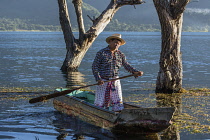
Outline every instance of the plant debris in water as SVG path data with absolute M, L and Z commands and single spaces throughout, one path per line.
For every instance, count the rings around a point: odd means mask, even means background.
M 123 101 L 128 102 L 145 107 L 175 107 L 176 111 L 172 119 L 173 123 L 170 127 L 178 129 L 180 132 L 199 133 L 210 133 L 210 121 L 209 117 L 210 111 L 209 107 L 210 95 L 210 89 L 204 88 L 195 88 L 186 90 L 182 93 L 164 94 L 155 94 L 153 90 L 145 89 L 147 90 L 134 90 L 132 94 L 125 95 Z M 57 89 L 52 87 L 47 88 L 31 87 L 25 87 L 21 88 L 17 87 L 0 87 L 0 102 L 6 99 L 14 101 L 15 100 L 29 100 L 29 99 L 39 95 L 40 96 L 48 94 L 53 93 L 52 89 Z
M 17 93 L 22 92 L 26 93 L 27 92 L 46 92 L 53 91 L 51 90 L 56 88 L 50 87 L 0 87 L 0 93 L 3 92 Z
M 49 94 L 53 92 L 55 92 L 51 90 L 56 88 L 48 87 L 49 88 L 38 87 L 0 87 L 0 101 L 7 99 L 8 100 L 14 100 L 12 101 L 18 100 L 25 99 L 23 100 L 28 100 L 37 96 L 41 96 L 47 94 L 45 93 Z
M 194 89 L 183 90 L 184 92 L 183 93 L 163 94 L 155 94 L 154 91 L 150 90 L 136 90 L 131 94 L 129 94 L 129 96 L 124 97 L 124 101 L 132 103 L 139 105 L 143 107 L 175 107 L 176 111 L 173 118 L 172 119 L 173 122 L 171 127 L 173 127 L 177 129 L 181 132 L 198 133 L 206 134 L 210 133 L 210 121 L 209 117 L 210 111 L 209 107 L 210 95 L 210 89 L 204 88 L 192 88 Z

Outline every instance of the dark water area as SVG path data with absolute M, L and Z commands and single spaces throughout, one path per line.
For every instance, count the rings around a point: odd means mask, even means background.
M 167 140 L 173 135 L 176 139 L 187 140 L 193 139 L 200 140 L 209 140 L 210 136 L 208 132 L 210 107 L 209 109 L 209 96 L 195 97 L 187 96 L 169 98 L 176 101 L 178 108 L 178 113 L 190 115 L 185 117 L 189 119 L 183 128 L 171 128 L 168 132 L 164 132 L 152 135 L 130 137 L 120 136 L 116 136 L 105 129 L 99 128 L 83 122 L 75 118 L 61 114 L 53 108 L 52 100 L 45 102 L 34 104 L 29 104 L 28 99 L 47 93 L 29 93 L 0 93 L 0 139 L 10 140 L 11 139 L 31 140 L 76 139 L 82 138 L 87 140 L 100 139 L 108 140 L 111 139 L 119 139 L 148 140 L 152 139 Z M 61 66 L 65 57 L 65 44 L 61 32 L 0 32 L 0 81 L 1 87 L 10 88 L 20 87 L 37 88 L 49 88 L 53 90 L 57 88 L 75 85 L 83 85 L 95 83 L 91 70 L 91 65 L 97 51 L 106 46 L 105 38 L 114 33 L 110 32 L 102 33 L 96 40 L 88 51 L 83 60 L 78 72 L 69 73 L 67 76 L 60 71 Z M 161 47 L 161 37 L 159 32 L 120 32 L 128 43 L 120 48 L 126 55 L 129 62 L 138 69 L 144 71 L 144 76 L 137 79 L 132 78 L 122 79 L 123 96 L 133 103 L 146 107 L 162 106 L 166 103 L 159 103 L 155 95 L 154 91 L 157 74 L 159 68 L 158 64 Z M 209 54 L 210 50 L 210 33 L 183 33 L 181 46 L 183 63 L 183 87 L 198 88 L 210 88 L 210 58 Z M 120 77 L 129 74 L 121 68 Z M 198 128 L 204 127 L 205 131 L 197 132 Z M 193 129 L 190 124 L 195 123 Z M 94 87 L 89 88 L 94 90 Z M 147 91 L 144 89 L 150 89 Z

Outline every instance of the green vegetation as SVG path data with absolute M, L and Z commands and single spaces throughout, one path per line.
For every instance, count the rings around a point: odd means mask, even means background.
M 25 20 L 17 18 L 14 19 L 0 18 L 0 31 L 61 31 L 61 29 L 60 25 L 46 25 L 34 24 L 33 21 L 29 20 Z M 105 31 L 129 31 L 148 32 L 159 32 L 161 31 L 160 26 L 159 24 L 141 24 L 137 25 L 130 23 L 132 24 L 121 23 L 116 19 L 112 21 L 111 21 L 105 29 Z M 184 32 L 209 32 L 210 30 L 210 26 L 204 26 L 200 27 L 192 26 L 184 26 L 183 29 Z M 77 31 L 77 27 L 73 27 L 73 31 Z M 90 22 L 86 28 L 89 28 L 90 25 L 91 27 Z
M 33 24 L 30 20 L 26 20 L 18 19 L 19 18 L 12 19 L 0 18 L 0 31 L 61 31 L 61 30 L 60 26 L 49 25 L 45 25 Z
M 207 26 L 183 26 L 183 31 L 186 32 L 210 32 L 210 26 L 206 25 Z
M 0 31 L 62 31 L 59 22 L 59 14 L 58 3 L 55 1 L 51 1 L 49 5 L 49 0 L 8 0 L 1 0 L 0 9 Z M 137 9 L 133 10 L 133 6 L 123 6 L 120 10 L 116 12 L 115 16 L 105 29 L 105 31 L 135 31 L 140 32 L 144 31 L 151 32 L 155 32 L 160 31 L 160 25 L 157 14 L 152 1 L 147 1 L 145 4 L 137 6 Z M 183 31 L 188 32 L 210 32 L 210 16 L 209 11 L 207 6 L 210 2 L 208 1 L 203 2 L 199 1 L 200 2 L 189 4 L 187 9 L 185 10 L 183 24 Z M 85 25 L 87 30 L 92 25 L 92 21 L 87 17 L 89 16 L 92 18 L 99 16 L 102 11 L 109 3 L 109 1 L 96 1 L 84 0 L 83 5 L 83 16 Z M 77 21 L 75 12 L 74 7 L 71 0 L 67 0 L 70 18 L 73 31 L 77 31 Z M 144 10 L 139 9 L 142 6 L 146 6 Z
M 156 32 L 160 31 L 160 25 L 154 24 L 142 24 L 136 25 L 131 23 L 129 24 L 124 23 L 120 22 L 116 19 L 112 21 L 111 20 L 110 25 L 109 23 L 105 29 L 105 31 L 133 31 L 144 32 L 142 31 L 147 32 Z
M 0 31 L 61 31 L 61 27 L 60 26 L 50 25 L 45 25 L 33 24 L 33 22 L 29 20 L 25 20 L 19 19 L 18 18 L 12 19 L 0 18 Z M 131 24 L 121 23 L 117 20 L 113 20 L 106 28 L 105 31 L 142 31 L 160 31 L 160 29 L 159 25 L 153 25 L 147 24 L 149 25 L 143 24 L 137 25 Z M 76 27 L 73 27 L 73 31 L 77 31 Z M 89 22 L 87 29 L 90 25 L 91 26 Z
M 31 92 L 29 93 L 36 92 L 49 92 L 57 88 L 53 87 L 0 87 L 0 93 L 21 93 L 25 92 L 23 93 L 27 93 Z

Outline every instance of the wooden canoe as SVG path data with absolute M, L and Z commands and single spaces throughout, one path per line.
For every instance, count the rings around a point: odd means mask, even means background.
M 115 133 L 139 134 L 148 133 L 156 133 L 161 131 L 167 128 L 171 125 L 170 121 L 176 108 L 170 107 L 166 107 L 144 108 L 139 107 L 141 106 L 132 105 L 124 102 L 124 109 L 120 112 L 109 111 L 109 110 L 98 107 L 93 104 L 95 95 L 94 93 L 88 91 L 84 91 L 76 90 L 64 96 L 56 97 L 53 102 L 55 109 L 63 113 L 73 116 L 77 117 L 83 121 L 87 122 L 94 125 L 101 127 L 105 129 L 108 129 Z M 61 89 L 57 89 L 57 91 L 61 91 Z

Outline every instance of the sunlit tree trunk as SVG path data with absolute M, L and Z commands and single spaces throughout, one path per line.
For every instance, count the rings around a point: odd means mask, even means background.
M 59 8 L 59 12 L 60 22 L 63 32 L 66 45 L 66 51 L 67 49 L 66 57 L 61 68 L 62 71 L 76 71 L 80 65 L 83 58 L 87 51 L 90 47 L 94 41 L 112 19 L 114 15 L 121 6 L 126 5 L 140 4 L 143 2 L 140 0 L 136 0 L 130 2 L 132 3 L 124 3 L 123 1 L 117 0 L 111 0 L 110 3 L 104 11 L 97 18 L 92 20 L 93 24 L 89 29 L 89 30 L 85 31 L 82 13 L 82 0 L 71 0 L 74 5 L 75 11 L 77 18 L 79 37 L 80 38 L 76 39 L 75 38 L 73 34 L 69 15 L 66 0 L 58 0 Z
M 157 79 L 156 86 L 156 92 L 163 93 L 169 93 L 180 92 L 182 88 L 182 71 L 183 73 L 182 65 L 182 61 L 180 49 L 181 36 L 183 19 L 183 14 L 185 6 L 189 3 L 190 0 L 153 0 L 155 6 L 158 14 L 161 26 L 162 40 L 162 45 L 161 49 L 160 60 L 159 62 L 160 68 Z

